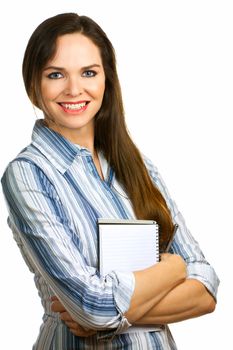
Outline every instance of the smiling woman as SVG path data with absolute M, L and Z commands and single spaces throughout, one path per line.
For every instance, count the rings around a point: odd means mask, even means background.
M 125 123 L 121 90 L 117 74 L 114 50 L 105 33 L 92 19 L 72 13 L 67 13 L 52 17 L 41 23 L 31 36 L 26 49 L 23 64 L 23 74 L 26 90 L 32 103 L 43 111 L 44 118 L 36 122 L 33 130 L 32 141 L 8 166 L 2 178 L 2 184 L 9 211 L 9 224 L 24 258 L 34 276 L 44 310 L 43 324 L 33 350 L 132 349 L 136 350 L 157 349 L 177 349 L 167 324 L 202 315 L 214 311 L 219 280 L 213 268 L 206 260 L 198 244 L 186 227 L 184 219 L 169 195 L 165 185 L 158 172 L 150 160 L 141 154 L 130 137 Z M 141 271 L 124 272 L 115 270 L 106 275 L 101 275 L 98 270 L 98 230 L 97 223 L 99 218 L 135 219 L 154 220 L 158 223 L 161 261 Z M 169 250 L 165 253 L 168 243 L 173 235 L 175 227 L 177 230 Z

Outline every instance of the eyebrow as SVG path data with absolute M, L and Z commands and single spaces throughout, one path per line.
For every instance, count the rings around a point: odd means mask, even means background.
M 44 71 L 49 70 L 49 69 L 61 71 L 62 69 L 63 71 L 66 70 L 65 68 L 56 66 L 47 66 L 49 67 L 45 67 Z M 86 70 L 96 67 L 100 68 L 102 66 L 98 64 L 90 64 L 92 65 L 85 66 L 80 69 L 82 70 Z

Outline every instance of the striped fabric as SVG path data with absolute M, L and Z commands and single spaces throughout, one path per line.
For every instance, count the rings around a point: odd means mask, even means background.
M 112 349 L 177 349 L 167 326 L 160 326 L 156 332 L 121 333 L 130 326 L 123 314 L 127 311 L 134 288 L 134 278 L 133 273 L 112 272 L 104 278 L 98 274 L 97 239 L 97 218 L 135 218 L 130 202 L 101 153 L 99 156 L 105 180 L 100 179 L 90 153 L 87 149 L 71 143 L 60 135 L 44 126 L 42 120 L 37 120 L 33 131 L 32 143 L 19 154 L 8 166 L 2 178 L 2 184 L 9 211 L 8 223 L 13 232 L 14 237 L 29 268 L 35 274 L 35 281 L 44 309 L 43 323 L 33 349 L 37 350 Z M 186 227 L 184 221 L 175 204 L 171 199 L 163 182 L 153 164 L 145 157 L 145 163 L 153 180 L 165 197 L 171 210 L 173 219 L 179 226 L 171 251 L 181 255 L 187 263 L 189 277 L 199 279 L 215 297 L 219 281 L 213 269 L 206 261 L 198 245 Z M 50 297 L 57 296 L 76 321 L 85 327 L 99 330 L 96 335 L 86 338 L 75 337 L 60 319 L 58 314 L 51 311 Z

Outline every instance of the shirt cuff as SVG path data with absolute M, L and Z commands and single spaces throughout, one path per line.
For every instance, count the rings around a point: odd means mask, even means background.
M 218 287 L 220 282 L 218 277 L 213 268 L 206 262 L 194 262 L 192 263 L 188 263 L 187 267 L 188 277 L 190 279 L 196 279 L 203 283 L 207 289 L 215 299 L 216 301 Z
M 122 272 L 114 271 L 108 274 L 108 278 L 113 278 L 113 294 L 116 306 L 116 308 L 119 313 L 119 324 L 117 328 L 111 329 L 104 331 L 97 331 L 97 339 L 103 341 L 108 341 L 114 338 L 114 336 L 123 332 L 127 330 L 131 325 L 127 319 L 124 315 L 129 309 L 132 296 L 135 286 L 135 278 L 133 272 L 126 272 L 128 273 Z

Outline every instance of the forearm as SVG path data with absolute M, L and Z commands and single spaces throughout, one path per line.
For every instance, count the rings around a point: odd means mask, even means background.
M 171 260 L 165 260 L 147 269 L 142 271 L 138 271 L 134 273 L 135 277 L 135 288 L 134 292 L 128 312 L 125 315 L 130 323 L 134 323 L 144 315 L 169 293 L 174 288 L 185 280 L 186 276 L 186 270 L 184 266 L 183 260 L 178 256 L 170 256 Z
M 145 314 L 139 319 L 134 324 L 165 324 L 177 322 L 187 319 L 200 316 L 213 311 L 215 307 L 215 300 L 209 293 L 201 282 L 193 279 L 189 279 L 182 283 L 177 286 L 172 290 L 161 300 Z
M 131 324 L 135 323 L 138 319 L 142 319 L 143 315 L 147 314 L 148 312 L 174 288 L 185 280 L 186 276 L 186 266 L 182 258 L 178 255 L 166 254 L 162 254 L 161 257 L 162 261 L 153 266 L 143 270 L 134 272 L 135 280 L 135 287 L 128 311 L 124 315 Z M 70 312 L 67 313 L 66 305 L 63 305 L 56 297 L 52 307 L 52 311 L 62 313 L 64 317 L 62 320 L 74 323 L 77 322 Z M 100 328 L 95 328 L 91 325 L 90 329 L 102 329 Z M 107 324 L 105 329 L 111 328 Z

